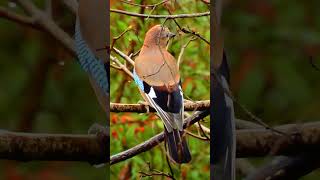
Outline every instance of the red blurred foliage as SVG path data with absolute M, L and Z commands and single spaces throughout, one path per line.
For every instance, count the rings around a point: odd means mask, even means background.
M 132 172 L 132 162 L 129 162 L 129 164 L 125 165 L 121 170 L 119 174 L 119 180 L 130 180 L 132 175 L 131 170 Z
M 135 119 L 131 116 L 129 116 L 131 115 L 127 113 L 125 114 L 120 117 L 121 120 L 121 124 L 122 122 L 123 124 L 130 121 L 133 121 Z
M 139 131 L 143 133 L 145 130 L 145 129 L 142 125 L 139 129 Z
M 126 138 L 124 136 L 122 139 L 122 144 L 125 148 L 126 146 L 127 142 L 126 144 Z
M 187 77 L 182 84 L 182 89 L 184 89 L 189 85 L 187 84 L 191 84 L 190 83 L 194 85 L 193 83 L 193 79 L 191 77 Z
M 27 173 L 23 173 L 18 169 L 16 164 L 14 163 L 7 163 L 7 165 L 5 168 L 5 172 L 4 176 L 6 180 L 44 180 L 42 179 L 49 180 L 57 180 L 55 179 L 64 180 L 73 180 L 74 178 L 68 176 L 63 174 L 61 168 L 56 168 L 54 164 L 55 163 L 51 163 L 47 164 L 43 167 L 37 171 L 35 171 Z
M 241 64 L 238 65 L 236 69 L 233 69 L 233 71 L 231 79 L 231 89 L 235 92 L 237 92 L 240 88 L 243 81 L 247 76 L 250 71 L 251 73 L 252 67 L 253 69 L 255 65 L 258 60 L 260 59 L 261 55 L 257 50 L 253 49 L 247 49 L 247 50 L 242 53 L 244 54 L 241 54 Z
M 134 130 L 134 134 L 136 135 L 139 131 L 139 127 L 136 127 Z
M 135 134 L 139 133 L 143 133 L 145 130 L 144 126 L 139 126 L 141 127 L 136 127 L 134 131 Z
M 117 114 L 113 114 L 111 117 L 111 122 L 114 124 L 116 124 L 118 120 L 118 115 Z
M 184 167 L 181 171 L 181 179 L 187 179 L 187 169 L 185 168 Z
M 120 138 L 118 136 L 118 134 L 114 129 L 112 132 L 112 136 L 116 139 Z

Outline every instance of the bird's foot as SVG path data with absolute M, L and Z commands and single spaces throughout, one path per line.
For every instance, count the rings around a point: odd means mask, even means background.
M 149 107 L 149 103 L 148 103 L 144 101 L 140 101 L 139 99 L 138 104 L 144 105 L 147 111 L 148 114 L 150 111 Z

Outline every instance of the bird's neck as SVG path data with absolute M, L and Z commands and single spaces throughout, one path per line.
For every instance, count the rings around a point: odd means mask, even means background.
M 144 43 L 141 49 L 141 52 L 147 52 L 147 51 L 151 52 L 154 51 L 152 52 L 159 51 L 166 51 L 166 46 L 159 44 L 161 45 L 154 43 Z

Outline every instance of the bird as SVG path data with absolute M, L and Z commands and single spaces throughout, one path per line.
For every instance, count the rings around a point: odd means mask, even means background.
M 233 101 L 227 92 L 229 91 L 230 81 L 230 70 L 226 55 L 226 51 L 223 46 L 223 37 L 220 28 L 220 22 L 222 10 L 222 0 L 217 0 L 214 7 L 216 8 L 213 12 L 214 16 L 213 31 L 213 37 L 214 41 L 213 50 L 213 60 L 211 72 L 213 77 L 211 81 L 211 118 L 210 129 L 212 130 L 211 137 L 212 140 L 210 149 L 212 153 L 210 161 L 213 174 L 212 175 L 213 179 L 220 180 L 235 180 L 235 168 L 236 148 L 235 125 L 235 121 Z
M 105 113 L 107 121 L 106 126 L 102 126 L 96 123 L 91 126 L 88 131 L 88 134 L 97 134 L 101 132 L 105 133 L 109 132 L 109 88 L 110 82 L 109 78 L 110 76 L 108 59 L 108 52 L 106 46 L 108 41 L 107 32 L 108 24 L 107 19 L 109 15 L 107 12 L 108 6 L 108 2 L 103 0 L 79 0 L 78 10 L 76 15 L 75 34 L 75 48 L 79 63 L 82 69 L 88 74 L 91 85 L 95 93 L 99 103 Z M 94 163 L 93 166 L 99 168 L 105 166 L 105 163 Z M 110 153 L 109 151 L 105 152 L 108 159 Z
M 90 82 L 94 90 L 98 100 L 102 108 L 108 117 L 109 111 L 109 83 L 110 85 L 109 76 L 109 64 L 107 61 L 107 52 L 105 47 L 107 42 L 107 30 L 108 26 L 107 19 L 107 1 L 97 0 L 80 0 L 79 3 L 75 28 L 75 46 L 76 52 L 81 68 L 88 74 Z
M 175 36 L 167 27 L 158 24 L 150 28 L 147 32 L 141 49 L 139 55 L 135 60 L 135 63 L 133 71 L 134 80 L 144 100 L 152 107 L 156 110 L 164 125 L 165 139 L 166 146 L 168 150 L 167 154 L 170 160 L 178 164 L 187 163 L 191 161 L 191 156 L 186 139 L 183 127 L 184 108 L 183 101 L 183 94 L 181 84 L 179 70 L 175 58 L 167 51 L 166 47 L 169 40 Z

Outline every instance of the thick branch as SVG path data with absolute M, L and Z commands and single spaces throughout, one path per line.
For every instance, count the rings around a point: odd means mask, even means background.
M 154 15 L 142 14 L 130 12 L 125 11 L 121 10 L 114 9 L 110 9 L 110 12 L 122 14 L 136 17 L 151 18 L 163 18 L 168 19 L 185 18 L 193 18 L 197 17 L 210 16 L 210 12 L 199 13 L 187 14 L 168 15 Z
M 142 113 L 147 112 L 147 108 L 146 105 L 140 104 L 130 104 L 114 103 L 110 103 L 110 112 L 133 112 Z M 210 100 L 207 100 L 203 101 L 198 101 L 192 102 L 190 101 L 185 103 L 184 106 L 184 110 L 187 111 L 202 111 L 208 109 L 210 106 Z M 154 109 L 150 107 L 149 110 L 149 111 L 154 112 L 156 111 Z
M 290 155 L 309 150 L 320 149 L 320 122 L 315 123 L 297 124 L 292 124 L 280 126 L 274 129 L 284 132 L 288 135 L 279 134 L 274 132 L 274 131 L 262 129 L 238 130 L 237 133 L 237 157 L 253 157 L 271 155 Z
M 75 55 L 75 51 L 74 42 L 72 38 L 65 32 L 45 13 L 39 9 L 29 0 L 17 0 L 17 1 L 22 7 L 31 17 L 35 19 L 35 22 L 36 26 L 40 26 L 42 28 L 65 46 L 69 52 L 73 55 Z
M 281 156 L 276 158 L 266 165 L 253 172 L 245 179 L 248 180 L 263 180 L 267 179 L 269 180 L 292 179 L 297 179 L 307 174 L 320 167 L 320 157 L 317 152 L 305 152 L 298 155 L 288 157 L 284 156 Z
M 127 150 L 117 154 L 110 157 L 110 163 L 111 165 L 126 160 L 135 156 L 139 154 L 147 151 L 154 147 L 160 143 L 164 140 L 164 134 L 163 132 L 154 136 L 148 140 Z M 206 117 L 211 112 L 208 110 L 204 110 L 206 111 L 198 112 L 197 112 L 192 116 L 186 119 L 184 123 L 184 128 L 188 127 Z
M 106 134 L 100 133 L 97 135 L 78 135 L 56 134 L 42 134 L 24 133 L 20 133 L 5 131 L 0 131 L 0 158 L 5 159 L 23 161 L 39 160 L 52 161 L 84 161 L 95 164 L 107 162 L 107 149 L 109 139 Z

